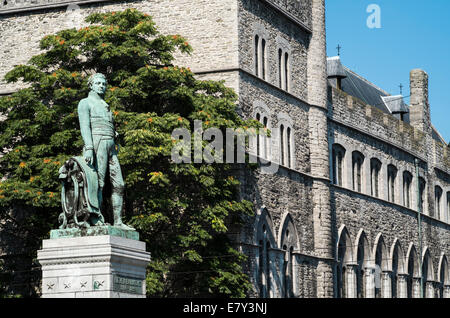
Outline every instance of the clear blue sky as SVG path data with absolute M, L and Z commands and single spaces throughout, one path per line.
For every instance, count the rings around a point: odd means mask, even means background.
M 450 0 L 432 0 L 428 1 L 416 0 L 326 0 L 327 44 L 327 56 L 337 56 L 337 45 L 342 46 L 341 53 L 341 60 L 344 65 L 391 94 L 395 95 L 400 93 L 399 84 L 403 84 L 403 96 L 409 96 L 409 71 L 415 68 L 421 68 L 429 74 L 429 96 L 432 122 L 446 141 L 450 142 Z M 381 10 L 381 29 L 367 27 L 367 18 L 372 14 L 365 11 L 370 4 L 377 4 Z M 405 102 L 409 105 L 409 98 L 405 98 Z

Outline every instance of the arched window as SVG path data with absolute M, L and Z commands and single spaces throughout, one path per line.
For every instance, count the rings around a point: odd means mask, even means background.
M 283 58 L 283 52 L 281 48 L 278 51 L 278 65 L 279 83 L 279 87 L 282 88 L 283 88 L 283 70 L 282 66 Z
M 265 134 L 266 128 L 267 130 L 268 120 L 267 116 L 257 113 L 256 116 L 256 120 L 263 124 L 264 128 L 264 132 L 257 136 L 257 156 L 260 157 L 267 158 L 268 156 L 268 151 L 267 147 L 268 141 L 267 142 L 268 137 Z
M 287 165 L 290 169 L 291 167 L 291 150 L 292 152 L 291 145 L 291 128 L 289 127 L 287 127 L 286 134 L 287 152 Z
M 284 126 L 282 123 L 280 126 L 280 161 L 281 165 L 285 165 L 285 139 L 284 134 L 285 134 L 284 130 Z
M 441 187 L 439 186 L 435 186 L 435 199 L 434 203 L 435 207 L 435 214 L 434 212 L 435 217 L 442 220 L 444 219 L 443 215 L 441 215 L 443 209 L 442 208 L 442 194 L 443 192 Z
M 296 278 L 297 276 L 296 268 L 298 267 L 295 261 L 294 255 L 294 251 L 299 249 L 298 244 L 298 239 L 297 232 L 294 225 L 292 217 L 288 214 L 285 219 L 281 228 L 281 233 L 280 237 L 281 239 L 280 244 L 285 253 L 283 270 L 282 274 L 283 280 L 283 296 L 287 298 L 294 297 L 295 295 Z
M 412 178 L 412 174 L 406 171 L 403 174 L 403 196 L 404 206 L 408 208 L 411 208 L 411 190 Z
M 450 223 L 450 192 L 447 192 L 446 195 L 447 202 L 447 206 L 446 217 L 445 222 Z
M 261 51 L 261 59 L 262 77 L 265 81 L 266 79 L 266 40 L 264 39 L 262 39 Z
M 289 91 L 289 55 L 287 52 L 285 52 L 284 57 L 284 81 L 285 85 L 284 89 L 287 91 Z
M 345 153 L 345 149 L 341 146 L 337 144 L 334 144 L 332 148 L 332 163 L 333 183 L 340 186 L 344 185 L 343 184 L 343 169 Z
M 254 46 L 254 56 L 255 74 L 257 76 L 259 76 L 259 36 L 257 35 L 255 35 Z
M 352 172 L 353 190 L 358 192 L 362 192 L 362 168 L 364 160 L 364 156 L 359 152 L 355 151 L 352 154 Z
M 266 80 L 267 74 L 267 68 L 266 70 L 267 63 L 266 59 L 267 53 L 267 43 L 265 38 L 261 35 L 256 34 L 254 38 L 254 55 L 255 75 L 265 80 Z
M 397 169 L 395 166 L 391 165 L 389 165 L 388 168 L 388 200 L 391 202 L 395 203 L 395 202 L 396 194 L 395 196 L 396 190 L 396 186 L 395 188 L 396 183 Z
M 425 213 L 425 206 L 424 204 L 425 200 L 426 182 L 422 177 L 419 177 L 419 203 L 420 211 L 423 213 Z
M 268 209 L 263 208 L 261 213 L 257 227 L 257 231 L 256 240 L 258 243 L 258 281 L 259 293 L 261 298 L 267 298 L 271 297 L 272 284 L 271 277 L 271 260 L 270 249 L 276 247 L 275 241 L 272 230 L 273 226 L 271 218 L 267 210 Z
M 434 298 L 435 296 L 434 285 L 433 287 L 434 281 L 434 274 L 433 265 L 430 253 L 428 249 L 427 248 L 423 259 L 422 268 L 422 275 L 423 285 L 424 297 L 427 298 Z
M 371 195 L 378 198 L 379 196 L 379 181 L 380 177 L 381 163 L 378 159 L 374 158 L 372 158 L 370 162 L 371 180 Z

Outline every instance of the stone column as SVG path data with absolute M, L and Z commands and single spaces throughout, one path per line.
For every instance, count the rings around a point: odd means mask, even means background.
M 421 298 L 421 290 L 420 292 L 421 286 L 421 278 L 419 277 L 413 277 L 412 284 L 412 298 Z
M 356 278 L 357 272 L 357 268 L 358 264 L 352 264 L 347 264 L 346 267 L 347 269 L 346 273 L 346 277 L 343 278 L 346 279 L 346 298 L 357 298 L 357 276 Z
M 398 274 L 398 281 L 397 294 L 397 298 L 408 298 L 407 287 L 407 280 L 408 274 L 402 273 L 403 274 Z
M 375 298 L 375 269 L 372 267 L 366 267 L 364 271 L 365 292 L 364 298 Z
M 425 284 L 425 297 L 428 298 L 435 298 L 435 282 L 431 281 L 427 281 Z
M 443 298 L 450 298 L 450 285 L 444 285 L 443 292 Z
M 325 33 L 325 0 L 312 0 L 312 35 L 309 43 L 307 64 L 308 101 L 310 105 L 308 117 L 309 125 L 311 175 L 313 176 L 312 192 L 314 231 L 314 241 L 316 254 L 319 258 L 317 269 L 317 298 L 329 298 L 334 297 L 334 291 L 333 272 L 334 268 L 333 241 L 331 219 L 330 192 L 329 153 L 327 110 L 326 40 Z
M 392 298 L 392 290 L 391 279 L 392 271 L 383 271 L 381 277 L 382 298 Z

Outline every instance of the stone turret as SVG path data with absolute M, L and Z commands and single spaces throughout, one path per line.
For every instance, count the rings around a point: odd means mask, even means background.
M 410 121 L 411 125 L 427 134 L 431 134 L 432 129 L 430 115 L 430 107 L 428 97 L 428 74 L 424 71 L 420 69 L 415 69 L 410 72 Z
M 313 33 L 309 43 L 308 54 L 308 101 L 310 105 L 309 113 L 310 155 L 311 173 L 314 179 L 313 184 L 313 205 L 314 239 L 315 254 L 320 258 L 317 270 L 317 297 L 330 298 L 334 296 L 333 285 L 333 239 L 332 234 L 329 180 L 330 176 L 329 169 L 329 151 L 327 117 L 327 67 L 325 21 L 325 0 L 312 0 L 312 29 Z

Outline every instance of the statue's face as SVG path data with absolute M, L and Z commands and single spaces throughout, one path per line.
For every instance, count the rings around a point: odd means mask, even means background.
M 90 89 L 100 95 L 104 95 L 106 90 L 106 86 L 107 84 L 106 80 L 100 77 L 95 77 L 92 85 Z

